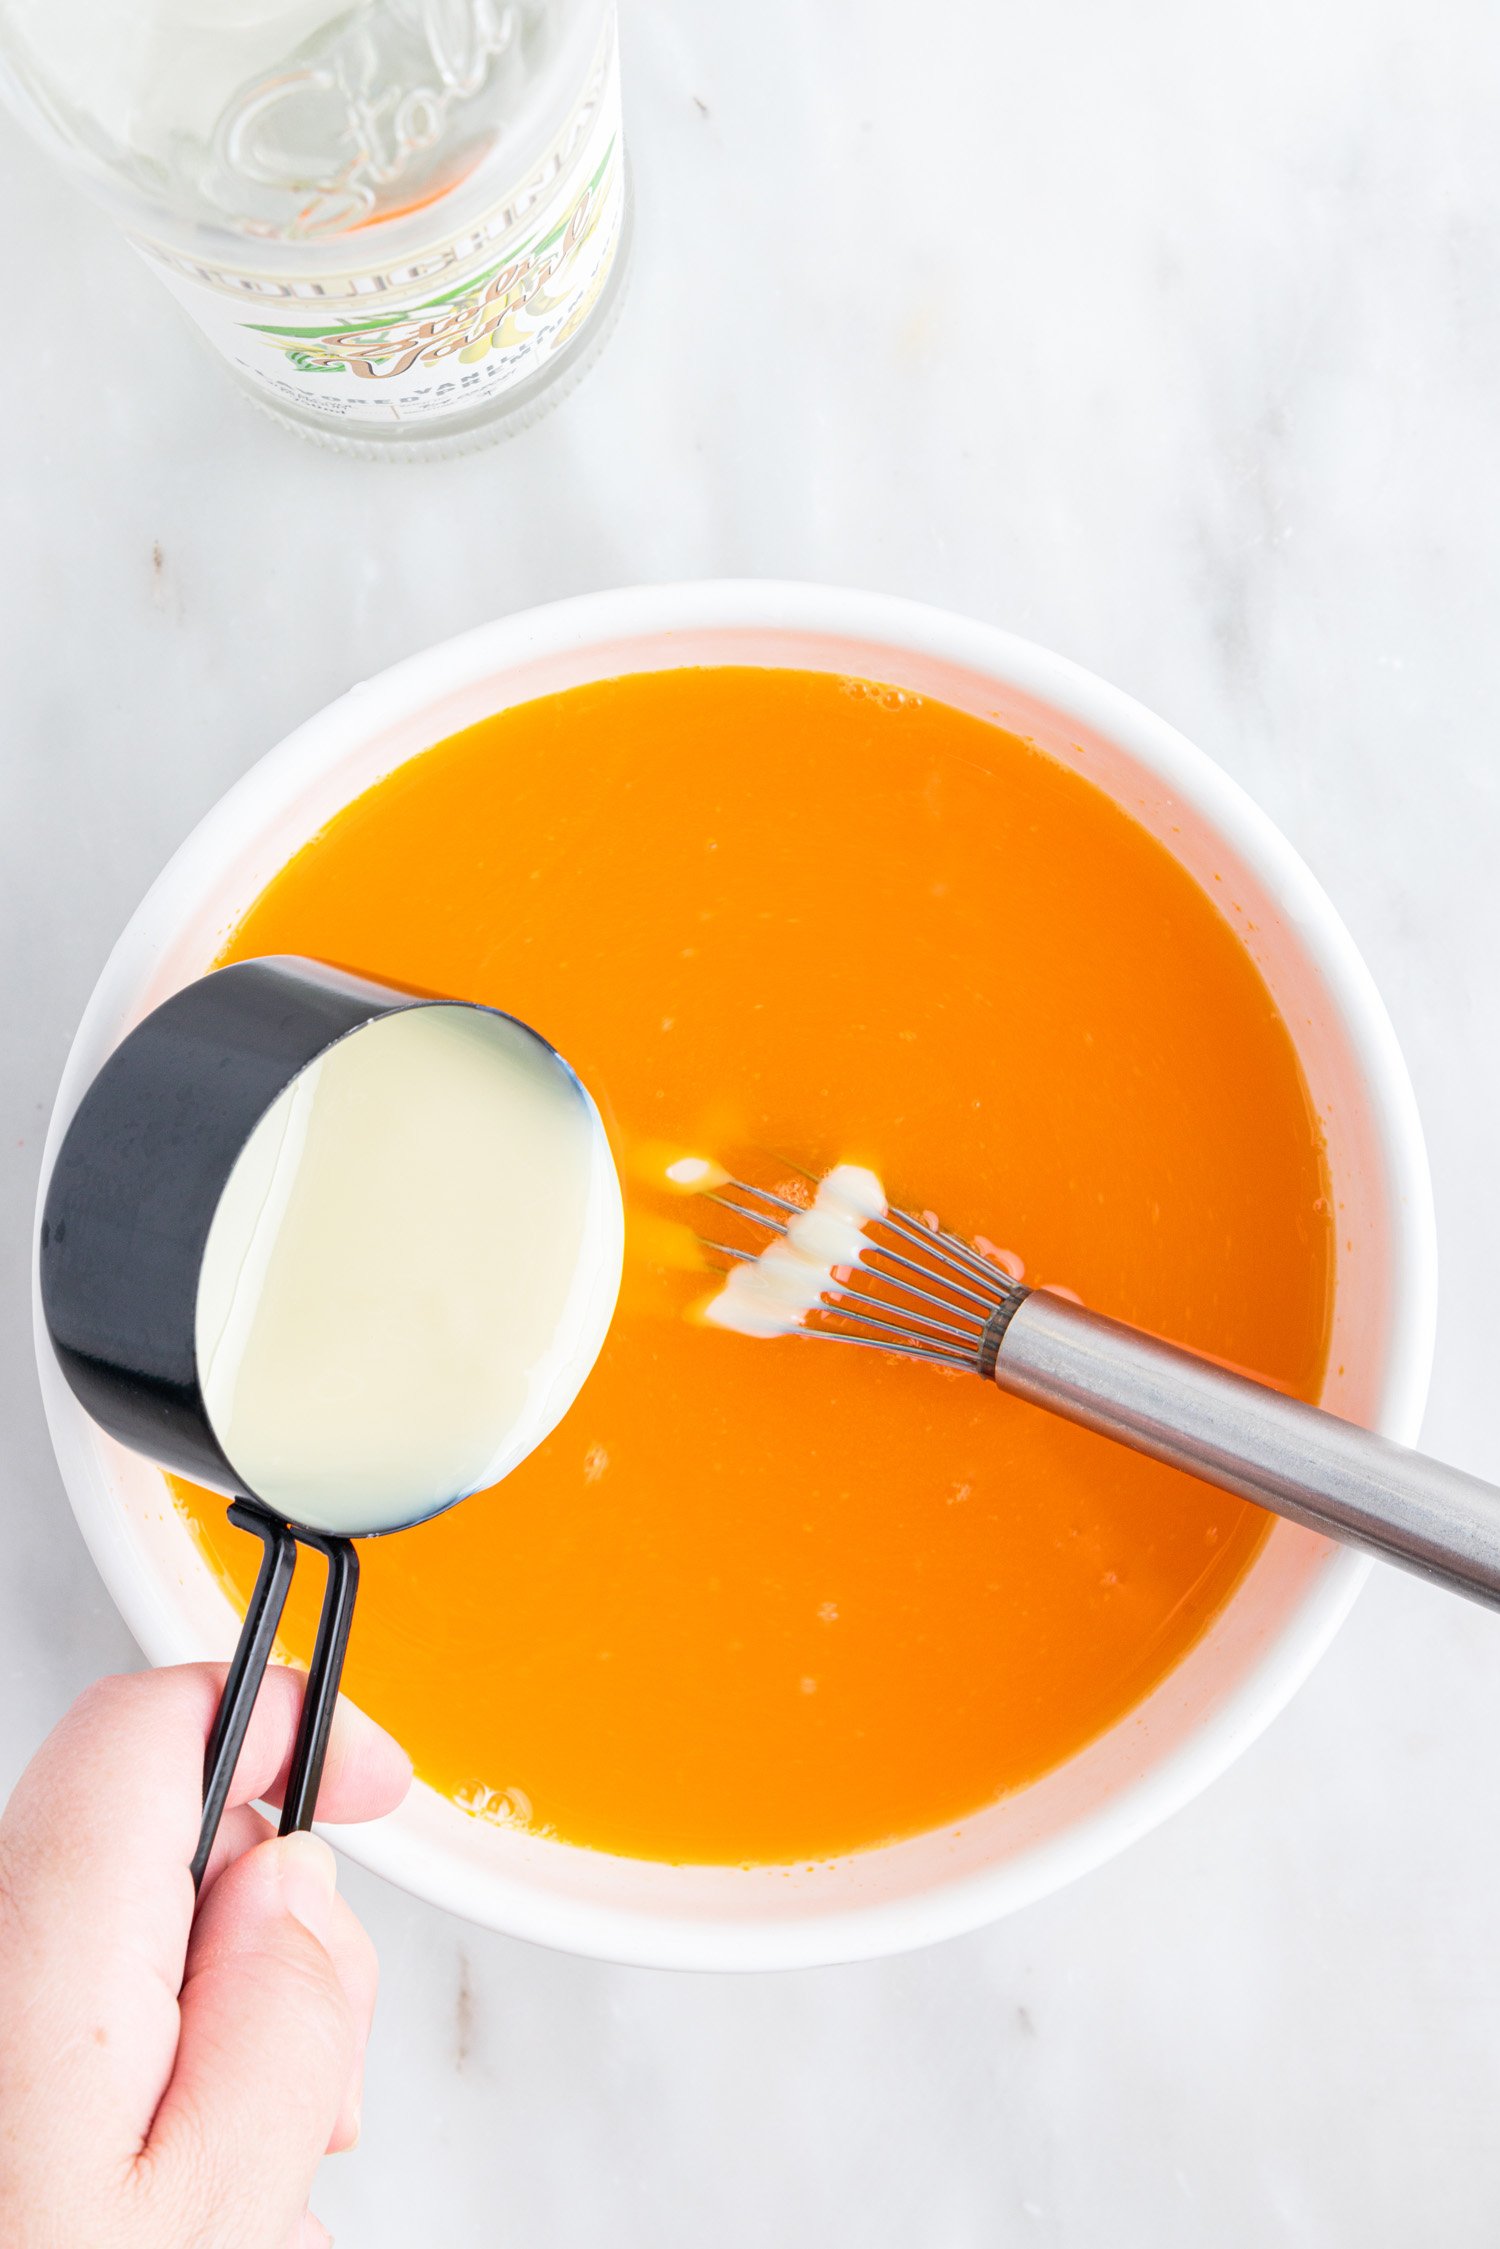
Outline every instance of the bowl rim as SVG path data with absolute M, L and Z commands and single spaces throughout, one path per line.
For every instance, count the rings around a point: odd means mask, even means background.
M 188 877 L 254 832 L 293 795 L 374 737 L 488 677 L 597 648 L 713 631 L 837 637 L 954 665 L 1028 695 L 1115 743 L 1196 808 L 1275 898 L 1325 986 L 1367 1091 L 1371 1124 L 1390 1185 L 1388 1271 L 1392 1300 L 1389 1353 L 1375 1426 L 1401 1442 L 1416 1440 L 1430 1375 L 1436 1320 L 1436 1235 L 1430 1175 L 1414 1092 L 1387 1011 L 1353 939 L 1304 860 L 1244 789 L 1189 740 L 1129 695 L 1071 661 L 997 626 L 904 598 L 817 583 L 747 578 L 642 585 L 567 598 L 486 623 L 407 657 L 331 702 L 286 736 L 223 794 L 185 838 L 126 924 L 95 983 L 64 1066 L 44 1145 L 37 1218 L 57 1146 L 75 1105 L 173 936 L 180 918 L 175 902 Z M 757 1969 L 827 1964 L 905 1951 L 977 1928 L 1087 1872 L 1159 1824 L 1215 1780 L 1286 1705 L 1329 1645 L 1372 1565 L 1361 1553 L 1338 1548 L 1244 1675 L 1189 1735 L 1063 1831 L 993 1866 L 900 1897 L 821 1911 L 798 1920 L 666 1916 L 530 1889 L 452 1863 L 437 1867 L 424 1839 L 392 1821 L 326 1831 L 351 1858 L 422 1897 L 505 1933 L 625 1964 L 704 1969 Z M 32 1254 L 34 1328 L 39 1374 L 54 1447 L 73 1511 L 112 1597 L 149 1662 L 170 1661 L 122 1536 L 98 1490 L 69 1468 L 86 1416 L 67 1390 L 47 1345 Z

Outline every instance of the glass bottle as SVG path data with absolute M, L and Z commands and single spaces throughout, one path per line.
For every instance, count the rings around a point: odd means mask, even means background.
M 365 453 L 456 450 L 534 417 L 587 362 L 604 338 L 623 283 L 629 219 L 621 133 L 614 0 L 0 0 L 0 80 L 21 116 L 115 215 L 134 244 L 256 401 L 324 442 Z

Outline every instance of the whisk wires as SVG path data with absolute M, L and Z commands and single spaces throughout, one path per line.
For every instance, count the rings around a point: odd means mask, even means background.
M 820 1299 L 788 1333 L 901 1355 L 966 1372 L 989 1371 L 1009 1317 L 1028 1292 L 1023 1284 L 969 1244 L 917 1214 L 889 1207 L 881 1216 L 865 1218 L 859 1264 L 834 1266 Z M 701 1238 L 704 1249 L 723 1261 L 723 1270 L 757 1261 L 776 1238 L 787 1238 L 793 1221 L 804 1213 L 805 1204 L 753 1183 L 730 1178 L 704 1198 L 732 1220 L 733 1240 Z

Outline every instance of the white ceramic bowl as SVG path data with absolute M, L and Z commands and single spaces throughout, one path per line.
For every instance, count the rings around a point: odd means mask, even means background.
M 793 666 L 875 677 L 994 720 L 1084 767 L 1235 916 L 1290 1028 L 1323 1121 L 1341 1216 L 1328 1404 L 1401 1440 L 1415 1439 L 1429 1378 L 1436 1262 L 1429 1179 L 1411 1088 L 1385 1011 L 1347 932 L 1301 860 L 1235 784 L 1154 715 L 1076 666 L 990 627 L 890 598 L 771 582 L 703 583 L 586 596 L 494 623 L 399 665 L 314 717 L 257 765 L 185 842 L 133 917 L 99 981 L 71 1051 L 52 1120 L 43 1174 L 87 1082 L 124 1032 L 171 991 L 209 966 L 224 931 L 291 854 L 350 799 L 415 752 L 503 707 L 574 685 L 637 671 L 715 662 Z M 611 1858 L 480 1822 L 420 1785 L 397 1816 L 335 1837 L 357 1860 L 426 1898 L 498 1930 L 622 1962 L 725 1970 L 825 1963 L 897 1951 L 965 1931 L 1050 1891 L 1124 1847 L 1213 1780 L 1290 1698 L 1345 1615 L 1369 1565 L 1304 1531 L 1279 1522 L 1216 1625 L 1144 1703 L 1062 1768 L 960 1825 L 828 1864 L 752 1870 L 676 1867 Z M 53 1439 L 74 1510 L 115 1601 L 153 1663 L 228 1654 L 236 1621 L 153 1469 L 96 1430 L 65 1388 L 38 1324 L 39 1367 Z

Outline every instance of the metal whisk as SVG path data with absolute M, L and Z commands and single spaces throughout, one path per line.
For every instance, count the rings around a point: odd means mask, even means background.
M 889 1209 L 864 1220 L 860 1261 L 836 1265 L 791 1333 L 912 1358 L 989 1379 L 1008 1392 L 1335 1539 L 1360 1547 L 1481 1602 L 1500 1608 L 1500 1489 L 1087 1308 L 1052 1290 L 1030 1288 L 976 1248 L 911 1212 Z M 708 1198 L 749 1232 L 747 1242 L 704 1241 L 726 1267 L 753 1263 L 804 1214 L 804 1205 L 743 1181 L 729 1180 Z

